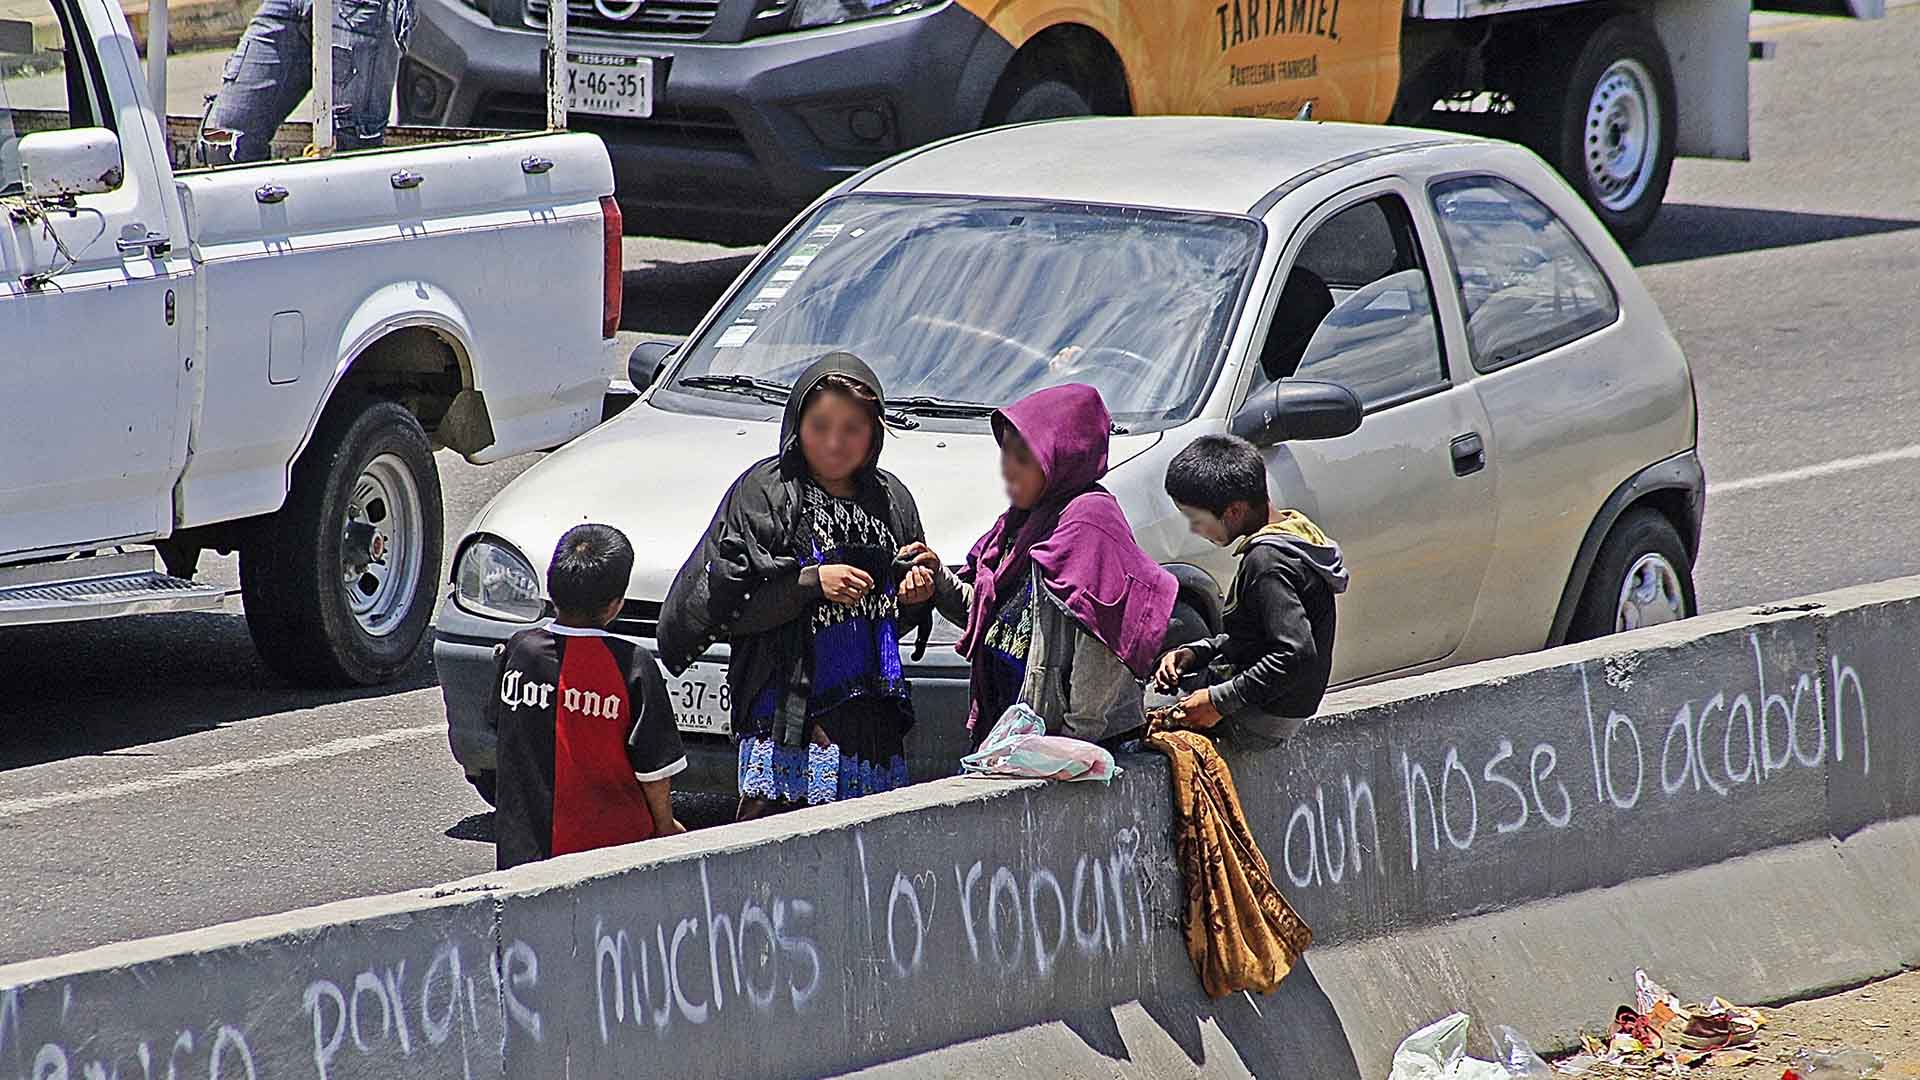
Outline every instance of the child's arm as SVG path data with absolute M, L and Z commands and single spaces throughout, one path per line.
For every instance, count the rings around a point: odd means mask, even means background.
M 634 670 L 629 677 L 629 696 L 634 712 L 634 722 L 627 739 L 627 755 L 655 824 L 655 835 L 672 835 L 685 831 L 672 815 L 670 778 L 688 766 L 666 686 L 657 662 L 646 650 L 636 647 L 633 656 Z
M 1227 681 L 1210 688 L 1209 697 L 1222 716 L 1230 716 L 1249 707 L 1263 707 L 1282 696 L 1296 673 L 1316 659 L 1318 649 L 1301 598 L 1304 576 L 1312 571 L 1289 562 L 1281 562 L 1251 582 L 1250 595 L 1241 596 L 1241 605 L 1252 604 L 1259 616 L 1263 650 L 1261 656 Z
M 963 580 L 950 567 L 942 566 L 935 573 L 933 602 L 937 611 L 954 624 L 964 627 L 970 615 L 974 586 Z
M 688 831 L 673 815 L 671 799 L 670 780 L 655 781 L 642 781 L 640 787 L 655 825 L 655 836 L 677 835 Z

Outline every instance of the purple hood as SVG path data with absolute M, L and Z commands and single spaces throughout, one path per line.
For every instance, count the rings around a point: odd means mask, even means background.
M 1047 481 L 1040 503 L 1028 511 L 1010 508 L 972 549 L 966 567 L 975 585 L 974 602 L 959 652 L 975 660 L 975 681 L 982 675 L 976 646 L 1001 602 L 1018 591 L 1031 566 L 1038 568 L 1042 583 L 1085 629 L 1115 653 L 1141 679 L 1150 674 L 1166 634 L 1177 591 L 1176 579 L 1138 547 L 1118 502 L 1098 482 L 1107 472 L 1111 417 L 1096 388 L 1071 384 L 1041 390 L 994 414 L 993 429 L 1002 442 L 1010 428 L 1030 447 Z

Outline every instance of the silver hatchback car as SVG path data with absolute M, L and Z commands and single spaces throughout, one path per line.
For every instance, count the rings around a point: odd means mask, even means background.
M 661 600 L 729 483 L 773 448 L 788 384 L 819 353 L 850 348 L 878 371 L 896 416 L 883 463 L 915 491 L 933 547 L 956 562 L 1005 506 L 987 413 L 1045 385 L 1086 381 L 1101 390 L 1116 421 L 1108 480 L 1144 548 L 1174 571 L 1183 588 L 1169 640 L 1189 640 L 1217 621 L 1232 558 L 1191 535 L 1161 486 L 1167 461 L 1197 436 L 1232 429 L 1265 447 L 1275 500 L 1304 510 L 1343 544 L 1354 583 L 1342 599 L 1333 681 L 1353 685 L 1690 616 L 1705 489 L 1690 369 L 1661 315 L 1616 243 L 1565 183 L 1529 151 L 1502 143 L 1385 127 L 1216 118 L 1125 118 L 1047 122 L 968 135 L 914 151 L 846 182 L 794 222 L 749 268 L 683 346 L 636 352 L 637 405 L 531 468 L 494 497 L 462 539 L 434 645 L 455 756 L 482 793 L 491 795 L 494 743 L 487 719 L 495 643 L 550 614 L 542 591 L 544 561 L 566 527 L 590 519 L 625 529 L 639 555 L 617 631 L 651 644 Z M 967 671 L 944 624 L 924 658 L 909 665 L 920 721 L 908 742 L 915 777 L 950 774 L 963 745 Z M 734 784 L 723 645 L 670 685 L 695 765 L 684 781 L 719 791 Z

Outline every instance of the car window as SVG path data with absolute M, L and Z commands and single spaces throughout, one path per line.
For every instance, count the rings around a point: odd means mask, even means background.
M 930 398 L 967 407 L 1003 406 L 1050 385 L 1085 382 L 1099 389 L 1117 423 L 1137 431 L 1185 420 L 1211 385 L 1264 237 L 1258 222 L 1243 217 L 1043 201 L 857 194 L 833 200 L 789 233 L 718 312 L 654 403 L 696 410 L 725 400 L 715 382 L 742 377 L 780 389 L 822 353 L 843 348 L 863 357 L 879 375 L 889 399 Z
M 0 193 L 19 193 L 23 185 L 17 142 L 23 136 L 39 131 L 98 126 L 103 111 L 95 107 L 96 91 L 72 33 L 72 12 L 63 0 L 18 0 L 11 4 L 0 4 Z
M 1611 324 L 1618 316 L 1618 302 L 1605 275 L 1563 222 L 1551 210 L 1510 182 L 1492 177 L 1472 177 L 1442 182 L 1432 188 L 1433 203 L 1453 259 L 1476 369 L 1487 372 L 1534 357 Z
M 1429 285 L 1406 203 L 1390 194 L 1355 204 L 1324 220 L 1306 240 L 1285 279 L 1253 379 L 1253 392 L 1282 377 L 1337 382 L 1354 390 L 1366 407 L 1381 406 L 1447 385 L 1448 379 Z

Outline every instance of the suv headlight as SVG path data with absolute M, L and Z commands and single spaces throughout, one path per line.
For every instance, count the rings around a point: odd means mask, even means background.
M 536 622 L 546 614 L 540 580 L 526 559 L 505 543 L 480 538 L 469 544 L 459 559 L 455 572 L 456 602 L 468 612 L 485 617 L 523 623 Z
M 927 0 L 795 0 L 789 26 L 793 29 L 806 29 L 877 17 L 907 13 L 928 6 Z

